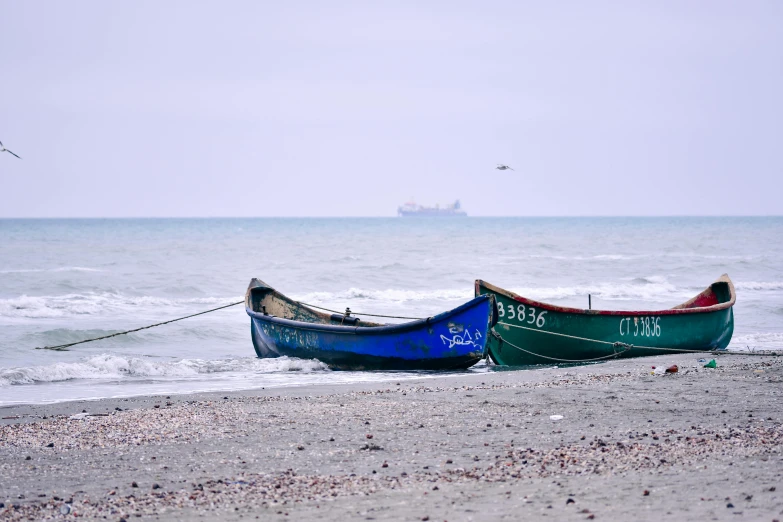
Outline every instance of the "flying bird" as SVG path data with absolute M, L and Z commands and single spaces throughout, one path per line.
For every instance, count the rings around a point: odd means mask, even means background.
M 502 164 L 498 164 L 496 168 L 498 170 L 515 170 L 509 166 Z
M 0 152 L 7 152 L 20 159 L 22 158 L 18 156 L 18 155 L 8 149 L 4 147 L 4 146 L 1 141 L 0 144 Z

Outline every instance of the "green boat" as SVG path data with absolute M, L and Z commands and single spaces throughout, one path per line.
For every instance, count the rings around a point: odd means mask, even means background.
M 475 295 L 493 294 L 498 306 L 499 319 L 487 344 L 489 357 L 497 364 L 515 366 L 560 363 L 580 363 L 618 358 L 647 356 L 681 352 L 722 350 L 728 346 L 733 332 L 733 307 L 736 298 L 734 287 L 728 275 L 724 274 L 706 289 L 690 300 L 674 308 L 657 311 L 609 311 L 563 307 L 528 299 L 480 280 L 475 283 Z

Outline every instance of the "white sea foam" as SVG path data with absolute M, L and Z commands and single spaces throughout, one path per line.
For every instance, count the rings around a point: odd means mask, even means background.
M 78 294 L 72 293 L 56 296 L 22 296 L 0 300 L 0 317 L 17 318 L 57 318 L 90 315 L 96 315 L 146 310 L 182 307 L 193 308 L 193 305 L 218 306 L 241 300 L 241 297 L 168 298 L 152 296 L 131 296 L 114 293 L 94 293 Z M 657 275 L 637 278 L 623 282 L 603 282 L 569 286 L 543 287 L 510 287 L 511 291 L 529 298 L 545 300 L 558 300 L 590 294 L 599 299 L 610 300 L 632 300 L 662 302 L 690 297 L 699 287 L 679 287 L 667 281 L 665 277 Z M 461 288 L 424 290 L 351 288 L 336 292 L 313 292 L 293 296 L 298 300 L 308 303 L 320 304 L 349 301 L 374 301 L 396 304 L 423 301 L 452 301 L 467 300 L 473 297 L 473 290 L 469 285 Z M 749 281 L 734 283 L 738 291 L 768 291 L 783 290 L 783 282 L 776 281 L 770 282 Z
M 563 299 L 590 294 L 600 299 L 613 300 L 641 300 L 664 301 L 690 296 L 693 292 L 687 288 L 679 288 L 668 282 L 664 276 L 650 276 L 643 278 L 638 278 L 629 282 L 607 283 L 609 282 L 570 286 L 546 287 L 512 287 L 508 289 L 523 296 L 535 299 Z M 380 290 L 353 288 L 340 292 L 316 292 L 295 296 L 299 300 L 304 302 L 321 303 L 356 300 L 382 301 L 392 303 L 399 303 L 421 301 L 445 301 L 466 300 L 474 297 L 473 289 L 469 286 L 458 289 L 417 290 L 388 289 Z
M 46 269 L 14 269 L 0 270 L 0 274 L 30 273 L 56 272 L 104 272 L 105 270 L 87 267 L 69 266 L 61 267 Z
M 606 254 L 602 255 L 598 255 L 592 256 L 593 259 L 600 260 L 626 260 L 637 259 L 642 256 L 635 255 L 611 254 Z
M 678 286 L 671 283 L 663 276 L 649 276 L 636 278 L 628 283 L 613 283 L 607 282 L 577 286 L 538 288 L 533 287 L 525 288 L 511 288 L 513 292 L 535 299 L 563 299 L 590 294 L 599 299 L 612 300 L 630 300 L 662 302 L 692 297 L 696 293 L 703 290 L 704 286 Z M 758 291 L 783 290 L 783 282 L 736 282 L 735 289 L 742 291 Z
M 218 298 L 214 297 L 202 298 L 173 299 L 150 296 L 130 296 L 112 293 L 89 293 L 85 294 L 67 294 L 56 296 L 31 296 L 23 295 L 19 297 L 6 299 L 0 299 L 0 317 L 21 318 L 55 318 L 86 315 L 97 315 L 116 312 L 131 312 L 143 309 L 182 307 L 192 305 L 212 305 L 217 306 L 240 300 L 240 297 L 230 298 Z
M 67 381 L 77 379 L 121 379 L 145 377 L 186 377 L 227 372 L 276 373 L 297 371 L 305 373 L 328 371 L 328 367 L 320 361 L 284 357 L 269 359 L 260 359 L 255 357 L 213 360 L 193 359 L 183 359 L 175 362 L 139 357 L 134 357 L 110 354 L 102 354 L 83 359 L 78 362 L 61 362 L 48 365 L 0 369 L 0 386 Z
M 643 254 L 637 254 L 633 255 L 627 254 L 608 254 L 586 255 L 571 255 L 537 254 L 531 254 L 526 257 L 533 259 L 550 259 L 568 261 L 606 260 L 613 261 L 639 259 L 646 256 Z
M 534 299 L 543 300 L 554 300 L 591 295 L 597 299 L 625 301 L 626 300 L 643 301 L 666 302 L 688 296 L 691 292 L 678 288 L 674 285 L 666 282 L 648 282 L 646 283 L 601 283 L 572 286 L 540 288 L 531 287 L 527 288 L 512 288 L 511 290 L 520 295 Z
M 468 299 L 473 297 L 473 288 L 468 287 L 460 289 L 420 290 L 386 289 L 382 290 L 353 288 L 340 292 L 314 292 L 294 297 L 301 302 L 318 302 L 322 303 L 349 300 L 367 300 L 391 302 L 402 302 L 432 300 L 449 300 Z
M 757 258 L 760 256 L 736 255 L 717 255 L 688 252 L 660 253 L 654 253 L 626 254 L 606 254 L 584 255 L 579 254 L 569 255 L 547 254 L 530 254 L 526 257 L 533 259 L 550 259 L 568 261 L 587 261 L 596 260 L 615 261 L 668 258 L 702 259 L 709 260 L 742 261 L 749 261 Z
M 760 350 L 771 349 L 769 350 L 783 348 L 783 332 L 759 332 L 747 334 L 739 335 L 733 337 L 729 347 L 730 350 L 752 350 L 756 349 Z
M 747 282 L 736 282 L 734 285 L 736 290 L 753 290 L 757 291 L 774 290 L 783 290 L 783 282 L 760 282 L 751 281 Z

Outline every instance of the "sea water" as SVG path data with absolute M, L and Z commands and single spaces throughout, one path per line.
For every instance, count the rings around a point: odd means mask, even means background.
M 95 337 L 171 319 L 241 300 L 251 277 L 257 277 L 292 298 L 332 309 L 423 318 L 452 308 L 472 298 L 477 277 L 523 295 L 553 303 L 585 308 L 591 294 L 593 308 L 653 310 L 675 306 L 696 294 L 725 272 L 732 276 L 737 292 L 732 350 L 783 349 L 783 217 L 671 218 L 511 218 L 201 219 L 0 220 L 0 405 L 149 394 L 248 389 L 326 383 L 396 380 L 428 373 L 358 372 L 331 371 L 317 360 L 256 359 L 250 338 L 250 322 L 242 305 L 159 327 L 57 351 L 35 349 Z M 493 371 L 483 363 L 470 371 Z

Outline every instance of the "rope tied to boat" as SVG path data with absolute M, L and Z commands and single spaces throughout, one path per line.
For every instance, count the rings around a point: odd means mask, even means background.
M 633 349 L 668 351 L 682 353 L 710 353 L 714 355 L 719 355 L 726 354 L 748 356 L 778 356 L 780 352 L 754 353 L 749 353 L 724 350 L 693 350 L 681 348 L 662 347 L 652 346 L 640 346 L 618 341 L 614 342 L 588 338 L 562 333 L 543 330 L 536 328 L 532 328 L 520 325 L 515 325 L 504 323 L 497 323 L 500 324 L 546 334 L 564 337 L 583 341 L 609 345 L 613 347 L 614 353 L 602 357 L 586 359 L 574 360 L 562 359 L 543 355 L 535 353 L 515 345 L 504 339 L 492 329 L 492 333 L 499 341 L 521 351 L 540 358 L 560 362 L 565 362 L 574 363 L 599 361 L 618 357 L 622 354 Z M 617 351 L 618 348 L 622 348 L 622 351 Z
M 208 310 L 178 318 L 142 327 L 98 337 L 79 341 L 71 343 L 53 346 L 36 347 L 35 349 L 42 349 L 58 351 L 67 351 L 67 348 L 77 345 L 94 341 L 106 339 L 139 331 L 171 323 L 185 319 L 205 314 L 244 303 L 244 300 Z
M 241 304 L 246 301 L 243 300 L 218 307 L 166 321 L 153 324 L 129 330 L 114 333 L 107 335 L 59 345 L 51 346 L 35 347 L 36 350 L 68 351 L 68 348 L 81 344 L 101 340 L 132 333 L 151 328 L 164 325 L 227 308 Z M 418 320 L 422 318 L 394 316 L 375 314 L 360 314 L 354 311 L 353 314 L 377 317 Z M 336 313 L 346 315 L 342 312 L 338 312 L 306 303 L 298 302 L 300 304 Z
M 572 363 L 595 362 L 615 358 L 619 356 L 623 353 L 630 350 L 633 346 L 626 343 L 618 342 L 612 343 L 573 336 L 551 332 L 542 331 L 542 332 L 576 338 L 582 340 L 598 342 L 610 344 L 615 348 L 615 352 L 604 356 L 595 358 L 574 360 L 552 357 L 539 354 L 533 352 L 520 347 L 504 339 L 492 329 L 491 334 L 500 342 L 518 350 L 540 358 L 557 362 Z M 623 351 L 616 351 L 617 348 L 623 348 Z

